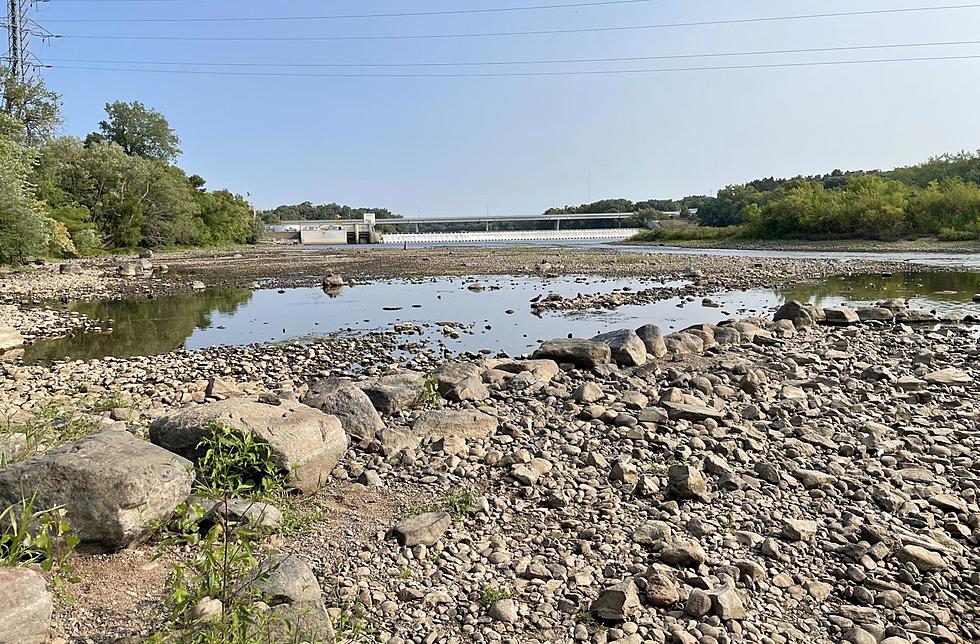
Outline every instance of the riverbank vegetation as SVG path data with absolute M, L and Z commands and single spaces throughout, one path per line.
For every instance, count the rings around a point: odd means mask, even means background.
M 691 229 L 655 229 L 637 236 L 638 241 L 654 241 L 712 239 L 861 239 L 894 240 L 912 236 L 932 236 L 943 242 L 980 240 L 980 156 L 978 152 L 935 157 L 923 163 L 886 172 L 878 171 L 844 173 L 839 170 L 827 175 L 789 179 L 764 179 L 721 189 L 715 198 L 702 201 L 697 211 L 698 228 Z
M 0 264 L 16 264 L 38 256 L 69 257 L 123 249 L 240 244 L 256 242 L 261 227 L 247 200 L 226 190 L 208 191 L 203 177 L 188 175 L 174 163 L 180 154 L 178 137 L 162 114 L 137 102 L 106 103 L 107 118 L 98 124 L 98 129 L 84 139 L 56 135 L 60 128 L 60 97 L 38 80 L 20 81 L 6 70 L 0 72 Z

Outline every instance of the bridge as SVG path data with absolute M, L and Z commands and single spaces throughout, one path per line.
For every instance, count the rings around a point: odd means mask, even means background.
M 588 214 L 507 215 L 456 217 L 422 217 L 398 219 L 374 219 L 370 214 L 363 220 L 288 221 L 275 226 L 267 226 L 266 234 L 275 239 L 298 241 L 304 244 L 385 243 L 419 243 L 481 241 L 560 240 L 577 239 L 624 239 L 636 233 L 638 229 L 612 225 L 600 228 L 564 229 L 563 222 L 603 221 L 621 222 L 635 216 L 635 213 L 592 213 Z M 506 226 L 506 230 L 499 230 L 499 224 L 527 224 L 519 227 Z M 483 231 L 473 231 L 471 227 L 483 227 Z M 470 230 L 459 231 L 459 227 L 470 227 Z

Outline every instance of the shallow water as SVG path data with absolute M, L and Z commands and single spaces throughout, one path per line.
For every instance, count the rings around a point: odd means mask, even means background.
M 692 303 L 673 298 L 654 303 L 597 311 L 549 312 L 539 317 L 531 313 L 529 300 L 555 291 L 567 297 L 629 289 L 678 286 L 682 283 L 636 279 L 492 277 L 480 279 L 485 291 L 470 291 L 467 286 L 473 279 L 451 278 L 381 281 L 343 289 L 333 296 L 318 288 L 253 291 L 237 289 L 143 299 L 78 303 L 70 308 L 100 320 L 112 320 L 113 333 L 79 333 L 73 337 L 42 341 L 27 348 L 26 362 L 161 354 L 183 347 L 190 350 L 219 345 L 245 345 L 360 331 L 389 330 L 397 323 L 425 324 L 424 339 L 444 343 L 455 351 L 503 350 L 515 356 L 535 347 L 541 340 L 569 335 L 585 338 L 608 330 L 654 323 L 669 332 L 698 323 L 769 312 L 788 299 L 807 300 L 826 307 L 844 302 L 860 304 L 893 297 L 909 298 L 912 306 L 945 312 L 955 310 L 980 314 L 980 305 L 970 302 L 973 294 L 980 292 L 980 273 L 922 272 L 884 277 L 877 275 L 843 277 L 785 289 L 757 289 L 711 294 L 717 308 L 703 306 L 699 297 Z M 440 322 L 462 323 L 458 338 L 447 337 Z

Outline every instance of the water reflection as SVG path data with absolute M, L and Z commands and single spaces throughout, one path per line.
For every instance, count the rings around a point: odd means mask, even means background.
M 78 333 L 73 336 L 38 342 L 26 348 L 24 359 L 28 362 L 44 362 L 66 357 L 88 359 L 112 356 L 156 355 L 181 348 L 196 329 L 207 329 L 212 327 L 215 314 L 232 315 L 252 299 L 252 291 L 245 289 L 233 289 L 215 292 L 195 293 L 135 300 L 113 300 L 77 303 L 70 308 L 91 318 L 105 321 L 112 320 L 112 333 Z
M 978 314 L 980 306 L 970 300 L 980 289 L 980 273 L 931 272 L 906 274 L 848 276 L 785 289 L 757 289 L 711 294 L 716 307 L 674 298 L 643 305 L 625 306 L 614 309 L 532 314 L 528 301 L 556 292 L 566 296 L 681 285 L 648 279 L 620 279 L 574 276 L 551 279 L 536 277 L 480 277 L 487 290 L 471 291 L 466 278 L 429 278 L 422 280 L 394 280 L 360 285 L 356 288 L 306 288 L 253 291 L 239 289 L 136 300 L 122 300 L 75 304 L 72 308 L 98 320 L 114 320 L 112 334 L 90 333 L 36 343 L 26 349 L 27 362 L 159 354 L 183 347 L 192 350 L 212 346 L 274 342 L 351 331 L 391 330 L 394 324 L 417 324 L 421 334 L 405 336 L 404 341 L 443 342 L 455 351 L 503 350 L 515 355 L 533 348 L 543 339 L 565 336 L 589 337 L 601 332 L 653 323 L 670 332 L 698 323 L 769 313 L 789 298 L 830 306 L 843 302 L 862 304 L 900 296 L 922 308 Z M 461 323 L 468 326 L 454 329 L 454 338 L 442 333 L 446 323 Z

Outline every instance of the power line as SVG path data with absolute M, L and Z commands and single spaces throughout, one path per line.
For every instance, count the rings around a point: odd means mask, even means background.
M 440 34 L 366 35 L 320 36 L 148 36 L 126 35 L 64 35 L 59 37 L 78 39 L 115 40 L 194 41 L 340 41 L 363 40 L 411 40 L 514 36 L 568 34 L 598 32 L 616 32 L 691 27 L 802 20 L 826 18 L 917 13 L 980 8 L 980 3 L 966 4 L 841 12 L 821 13 L 734 19 L 604 27 L 536 30 Z
M 509 7 L 498 7 L 467 9 L 378 13 L 293 16 L 241 17 L 198 18 L 82 18 L 48 19 L 47 23 L 156 23 L 160 22 L 177 23 L 255 22 L 298 21 L 408 17 L 416 17 L 517 12 L 624 5 L 645 4 L 658 0 L 604 0 L 600 1 L 576 2 Z
M 158 65 L 204 67 L 254 67 L 277 68 L 283 67 L 304 68 L 380 68 L 443 67 L 542 65 L 563 64 L 629 62 L 726 57 L 754 56 L 877 50 L 888 49 L 980 45 L 980 40 L 965 41 L 945 41 L 810 48 L 769 50 L 717 52 L 644 56 L 593 58 L 571 58 L 567 59 L 439 62 L 358 63 L 280 63 L 258 62 L 199 62 L 99 59 L 80 59 L 48 58 L 52 62 L 95 64 Z
M 213 70 L 142 69 L 132 68 L 59 65 L 46 65 L 45 67 L 55 69 L 93 71 L 108 71 L 165 74 L 262 77 L 329 78 L 472 78 L 497 77 L 573 76 L 618 75 L 739 70 L 855 65 L 936 61 L 979 60 L 979 55 L 971 55 L 825 61 L 816 61 L 714 66 L 614 70 L 535 71 L 521 72 L 432 73 L 378 74 L 342 73 L 255 72 L 244 72 Z

